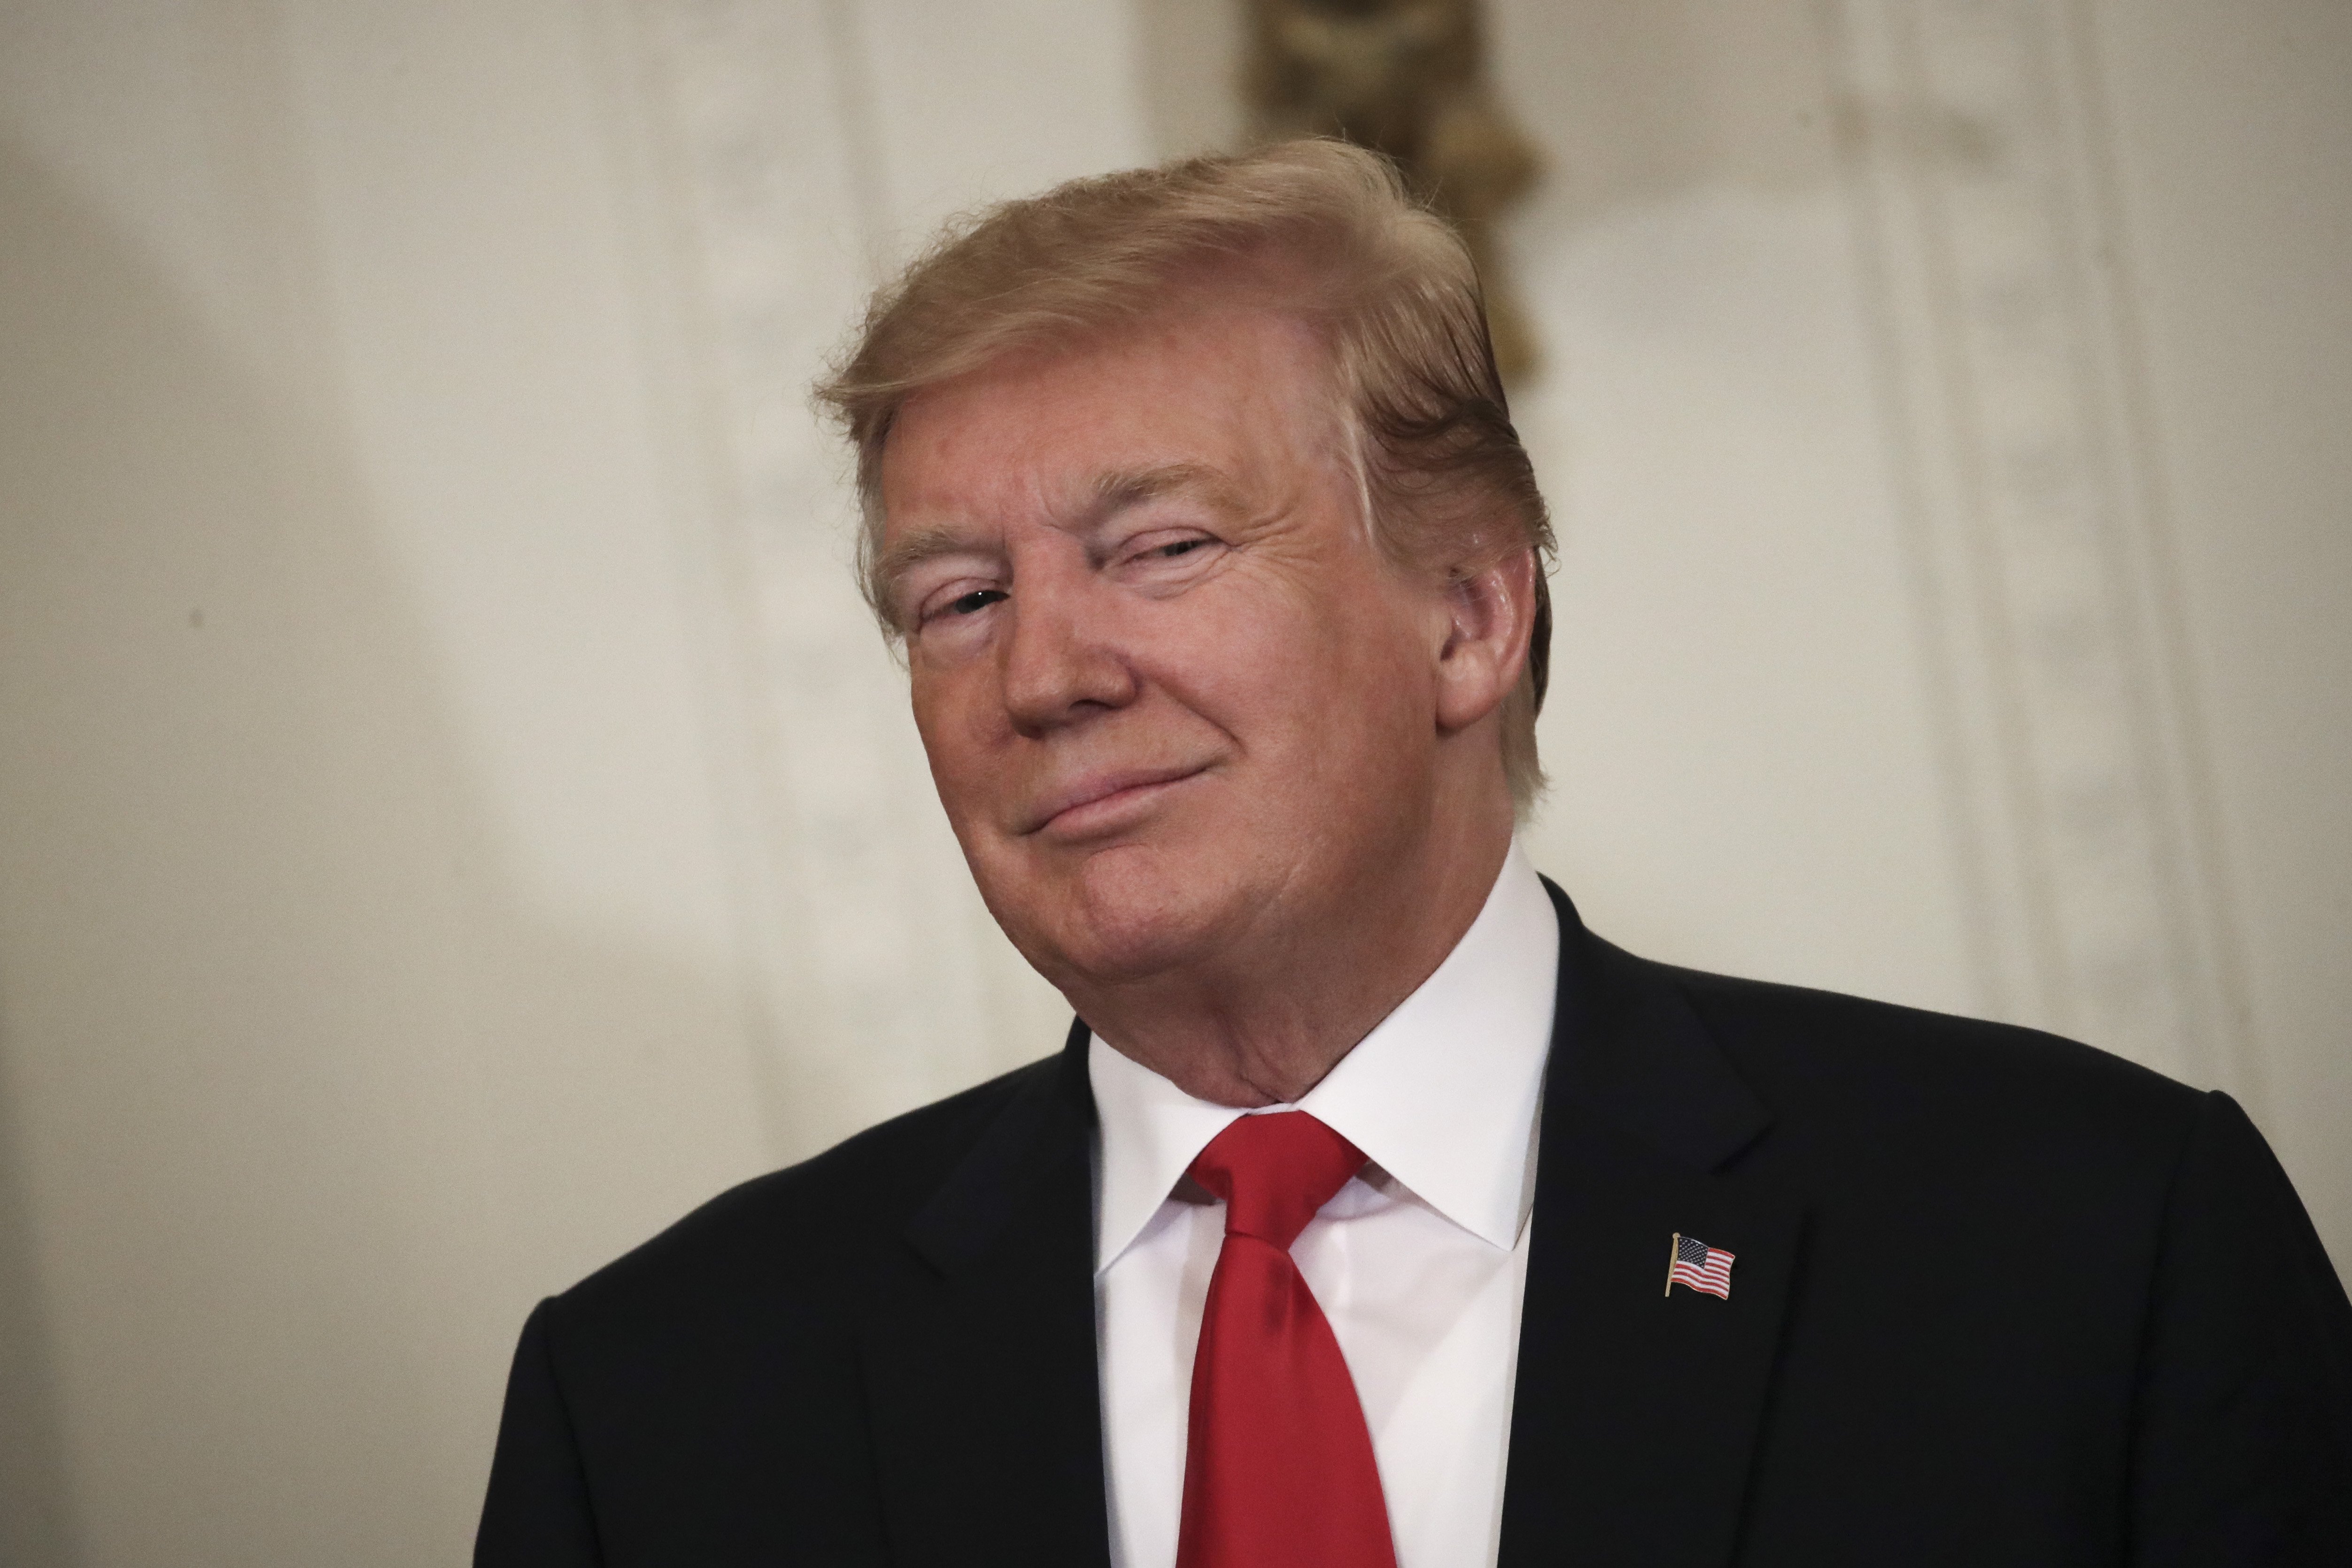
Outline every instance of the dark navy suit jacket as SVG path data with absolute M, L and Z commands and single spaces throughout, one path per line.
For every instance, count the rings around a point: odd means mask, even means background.
M 1555 887 L 1563 936 L 1504 1510 L 1501 1562 L 1676 1567 L 2352 1563 L 2352 1309 L 2294 1194 L 2240 1107 L 2084 1047 L 2021 1030 L 1660 967 L 1589 936 Z M 738 1187 L 532 1313 L 516 1357 L 476 1553 L 481 1568 L 1108 1563 L 1093 1292 L 1089 1093 L 1082 1024 L 1062 1054 L 874 1129 L 813 1160 Z M 1675 1231 L 1737 1254 L 1729 1300 L 1662 1287 Z

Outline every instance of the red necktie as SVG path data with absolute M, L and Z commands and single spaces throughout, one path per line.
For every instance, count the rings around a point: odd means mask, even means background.
M 1226 1234 L 1210 1282 L 1193 1371 L 1177 1568 L 1393 1568 L 1395 1561 L 1386 1509 L 1366 1420 L 1339 1345 L 1288 1249 L 1307 1222 L 1366 1162 L 1365 1155 L 1307 1113 L 1242 1116 L 1212 1142 L 1189 1168 L 1192 1177 L 1226 1203 Z

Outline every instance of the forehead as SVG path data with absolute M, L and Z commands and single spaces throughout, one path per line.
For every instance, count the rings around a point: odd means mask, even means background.
M 1180 467 L 1216 474 L 1244 490 L 1284 482 L 1289 473 L 1328 455 L 1338 425 L 1328 351 L 1305 322 L 1272 310 L 1236 307 L 1172 310 L 1128 327 L 1050 349 L 1024 350 L 912 395 L 899 411 L 883 453 L 880 474 L 886 539 L 916 526 L 982 525 L 1008 512 L 1082 505 L 1119 476 Z

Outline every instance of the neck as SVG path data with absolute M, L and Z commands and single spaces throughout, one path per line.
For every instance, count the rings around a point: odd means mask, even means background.
M 1116 1049 L 1198 1098 L 1240 1108 L 1290 1103 L 1304 1095 L 1444 962 L 1478 915 L 1510 850 L 1511 824 L 1507 811 L 1435 836 L 1408 867 L 1386 869 L 1380 880 L 1315 919 L 1261 923 L 1213 963 L 1118 983 L 1064 988 L 1074 1006 Z

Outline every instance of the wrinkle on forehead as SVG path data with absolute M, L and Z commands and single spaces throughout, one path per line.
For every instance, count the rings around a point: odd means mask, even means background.
M 1372 503 L 1356 423 L 1341 388 L 1328 340 L 1313 320 L 1298 312 L 1212 289 L 1181 287 L 1165 307 L 1112 331 L 1015 350 L 985 367 L 916 393 L 902 415 L 960 382 L 1024 375 L 1133 346 L 1163 345 L 1179 355 L 1222 339 L 1238 350 L 1231 330 L 1245 325 L 1257 346 L 1241 352 L 1290 361 L 1280 369 L 1264 364 L 1281 382 L 1304 374 L 1280 409 L 1284 468 L 1330 465 L 1346 486 L 1369 538 Z M 1209 463 L 1171 455 L 1171 460 L 1110 466 L 1091 475 L 1065 476 L 1056 483 L 1039 472 L 1030 475 L 1023 509 L 1049 527 L 1078 538 L 1129 508 L 1172 496 L 1192 496 L 1223 517 L 1249 523 L 1287 508 L 1297 476 L 1286 475 L 1274 487 L 1283 494 L 1255 497 L 1250 475 L 1231 473 Z M 872 526 L 881 537 L 867 575 L 887 618 L 907 572 L 946 555 L 1000 556 L 1004 543 L 984 518 L 933 516 L 893 528 L 886 507 Z M 1269 390 L 1262 374 L 1235 388 L 1236 403 Z

